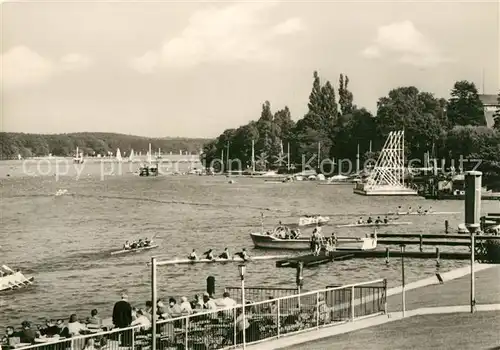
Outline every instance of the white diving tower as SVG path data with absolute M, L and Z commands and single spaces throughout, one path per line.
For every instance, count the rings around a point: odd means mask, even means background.
M 404 131 L 399 131 L 395 132 L 390 132 L 379 157 L 367 180 L 363 183 L 355 184 L 354 193 L 369 196 L 418 196 L 417 191 L 410 188 L 405 185 L 404 146 Z

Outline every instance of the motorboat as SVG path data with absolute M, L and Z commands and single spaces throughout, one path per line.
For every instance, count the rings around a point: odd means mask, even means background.
M 301 237 L 299 230 L 292 230 L 285 226 L 280 225 L 271 232 L 249 233 L 254 244 L 255 248 L 267 249 L 290 250 L 311 250 L 311 237 Z M 334 250 L 374 250 L 377 246 L 377 239 L 376 235 L 368 235 L 364 237 L 335 237 Z

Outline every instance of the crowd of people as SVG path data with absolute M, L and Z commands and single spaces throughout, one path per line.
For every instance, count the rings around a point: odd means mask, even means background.
M 152 323 L 153 306 L 151 301 L 146 301 L 144 308 L 133 307 L 130 303 L 126 294 L 122 294 L 120 299 L 114 306 L 111 320 L 101 319 L 97 309 L 92 310 L 89 317 L 80 321 L 75 313 L 70 316 L 66 324 L 63 319 L 47 319 L 43 325 L 35 325 L 28 321 L 23 321 L 19 330 L 11 326 L 7 327 L 5 335 L 1 338 L 0 349 L 14 349 L 17 344 L 35 344 L 37 338 L 70 338 L 81 335 L 97 333 L 106 330 L 136 326 L 136 332 L 150 331 Z M 179 302 L 174 298 L 169 298 L 167 303 L 159 299 L 155 306 L 158 320 L 165 320 L 198 313 L 230 308 L 236 306 L 236 301 L 230 297 L 229 292 L 224 292 L 221 298 L 217 299 L 212 295 L 205 293 L 201 296 L 195 295 L 193 301 L 188 301 L 188 297 L 181 297 Z M 213 313 L 213 317 L 217 317 L 217 313 Z M 86 350 L 90 350 L 86 345 Z

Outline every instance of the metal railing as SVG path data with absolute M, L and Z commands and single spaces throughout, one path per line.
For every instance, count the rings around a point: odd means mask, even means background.
M 287 296 L 295 295 L 299 293 L 299 289 L 297 287 L 293 288 L 286 288 L 264 287 L 245 287 L 246 300 L 256 302 L 280 298 Z M 234 299 L 237 303 L 241 303 L 241 287 L 226 287 L 225 291 L 229 293 L 231 298 Z
M 246 305 L 244 312 L 242 305 L 230 308 L 220 309 L 169 319 L 156 321 L 156 350 L 184 349 L 224 349 L 241 345 L 245 339 L 246 344 L 255 343 L 287 335 L 342 323 L 369 316 L 384 314 L 387 310 L 386 298 L 387 284 L 385 280 L 378 280 L 368 282 L 330 288 L 255 302 Z M 81 350 L 86 347 L 97 349 L 115 350 L 152 348 L 152 330 L 142 330 L 137 326 L 124 329 L 78 337 L 25 347 L 18 349 L 57 350 Z

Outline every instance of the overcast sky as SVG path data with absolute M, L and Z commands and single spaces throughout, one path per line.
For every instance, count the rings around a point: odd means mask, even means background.
M 58 2 L 3 3 L 2 8 L 2 130 L 7 131 L 49 133 L 87 131 L 102 131 L 154 136 L 216 137 L 225 129 L 238 126 L 259 117 L 263 101 L 269 100 L 274 111 L 288 104 L 295 120 L 304 116 L 312 83 L 312 71 L 318 70 L 321 78 L 331 80 L 337 89 L 339 73 L 349 75 L 355 104 L 375 111 L 376 100 L 398 86 L 413 85 L 447 98 L 454 80 L 472 80 L 482 90 L 483 68 L 485 92 L 496 94 L 499 86 L 499 2 L 354 2 L 189 2 Z

